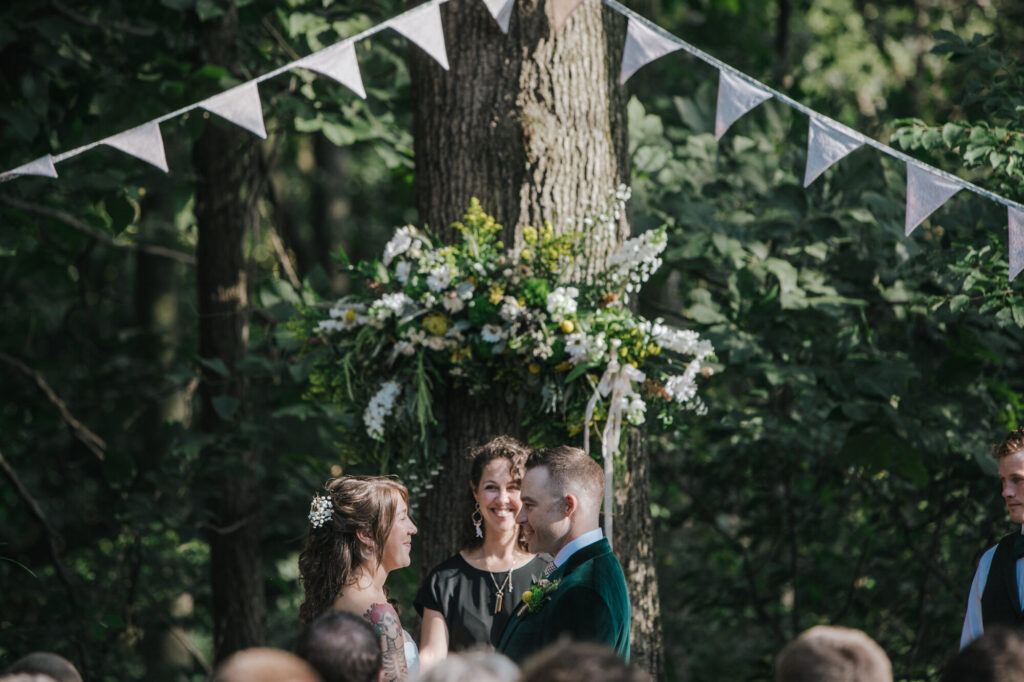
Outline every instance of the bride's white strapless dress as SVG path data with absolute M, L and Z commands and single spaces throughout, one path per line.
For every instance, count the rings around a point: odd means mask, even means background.
M 410 676 L 418 672 L 420 665 L 420 661 L 418 653 L 418 648 L 408 631 L 403 630 L 404 638 L 404 652 L 408 670 Z

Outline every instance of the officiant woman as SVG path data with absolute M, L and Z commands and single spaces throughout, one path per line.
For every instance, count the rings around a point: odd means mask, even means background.
M 528 552 L 521 538 L 516 518 L 521 508 L 520 489 L 528 448 L 509 436 L 500 436 L 471 452 L 472 464 L 468 490 L 474 501 L 473 513 L 466 519 L 467 539 L 460 551 L 433 569 L 417 593 L 414 604 L 422 616 L 420 656 L 424 669 L 453 652 L 479 645 L 496 646 L 507 622 L 533 577 L 540 576 L 547 561 Z

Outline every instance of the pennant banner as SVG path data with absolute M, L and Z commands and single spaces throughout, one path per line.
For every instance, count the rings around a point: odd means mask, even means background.
M 905 231 L 905 235 L 909 236 L 917 226 L 964 186 L 960 183 L 949 180 L 916 164 L 907 163 L 907 185 Z
M 682 49 L 678 43 L 635 20 L 631 17 L 628 22 L 619 83 L 623 84 L 639 69 L 645 65 L 667 54 Z
M 1024 212 L 1011 206 L 1008 210 L 1008 221 L 1009 227 L 1008 231 L 1009 251 L 1009 280 L 1012 281 L 1024 268 Z
M 0 175 L 0 181 L 12 179 L 19 176 L 30 175 L 54 178 L 58 177 L 53 161 L 53 157 L 47 154 L 31 162 L 22 165 Z
M 809 124 L 807 157 L 803 187 L 809 186 L 822 172 L 854 150 L 862 146 L 863 142 L 841 130 L 838 124 L 823 118 L 811 116 Z
M 316 72 L 336 80 L 365 100 L 366 96 L 353 43 L 347 42 L 328 47 L 298 61 L 296 65 Z
M 446 53 L 442 23 L 438 3 L 434 1 L 408 11 L 393 19 L 388 21 L 385 25 L 395 30 L 420 47 L 438 62 L 446 70 L 450 69 Z
M 159 124 L 153 121 L 102 140 L 101 143 L 109 146 L 147 162 L 167 173 L 168 168 Z
M 720 70 L 715 129 L 715 136 L 716 140 L 720 139 L 731 125 L 743 115 L 773 95 L 769 92 L 755 86 L 725 70 Z
M 262 107 L 256 82 L 251 81 L 199 102 L 199 106 L 249 131 L 263 139 L 267 138 L 262 113 Z
M 509 25 L 515 0 L 482 0 L 493 17 L 497 22 L 503 33 L 508 33 Z

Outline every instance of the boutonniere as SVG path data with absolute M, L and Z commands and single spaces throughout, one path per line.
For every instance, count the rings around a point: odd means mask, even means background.
M 538 579 L 534 578 L 529 587 L 522 595 L 522 600 L 526 609 L 532 613 L 538 611 L 549 598 L 551 594 L 558 586 L 561 580 L 550 580 L 546 578 L 542 578 Z

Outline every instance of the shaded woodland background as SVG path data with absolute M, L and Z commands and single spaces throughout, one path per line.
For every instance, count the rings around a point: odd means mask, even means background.
M 676 53 L 642 69 L 629 83 L 634 229 L 667 223 L 671 234 L 664 265 L 641 299 L 641 310 L 710 336 L 724 368 L 706 384 L 710 414 L 647 433 L 667 676 L 671 680 L 768 679 L 773 654 L 794 634 L 822 621 L 862 628 L 886 647 L 900 680 L 932 680 L 956 646 L 974 558 L 1007 528 L 986 450 L 1022 418 L 1024 305 L 1020 284 L 1006 285 L 1005 209 L 962 192 L 906 240 L 903 236 L 904 168 L 870 150 L 857 150 L 806 190 L 801 187 L 807 119 L 771 102 L 740 119 L 718 145 L 712 137 L 716 72 Z M 252 473 L 235 452 L 261 451 L 259 506 L 270 645 L 288 647 L 296 633 L 297 567 L 310 496 L 340 464 L 335 453 L 335 416 L 302 399 L 308 362 L 287 328 L 297 309 L 348 290 L 331 255 L 343 247 L 353 260 L 373 257 L 398 225 L 416 221 L 409 79 L 405 40 L 386 32 L 357 47 L 369 98 L 364 102 L 338 84 L 297 73 L 260 86 L 270 138 L 238 172 L 250 215 L 244 255 L 252 310 L 247 356 L 237 365 L 247 385 L 246 401 L 213 404 L 237 428 L 221 437 L 197 428 L 200 376 L 223 369 L 198 362 L 194 141 L 221 122 L 195 114 L 163 125 L 171 175 L 104 147 L 59 165 L 60 180 L 25 178 L 0 186 L 0 466 L 0 666 L 36 648 L 56 650 L 79 662 L 88 679 L 203 679 L 214 657 L 209 538 L 224 531 L 211 512 L 225 481 Z M 707 0 L 629 3 L 666 29 L 823 113 L 1004 195 L 1021 200 L 1024 9 L 1011 1 Z M 165 0 L 144 5 L 12 2 L 0 12 L 0 166 L 9 167 L 117 132 L 232 85 L 230 72 L 201 58 L 205 25 L 237 13 L 237 66 L 248 78 L 391 17 L 403 8 L 396 2 Z M 410 605 L 417 572 L 393 574 L 394 596 Z

